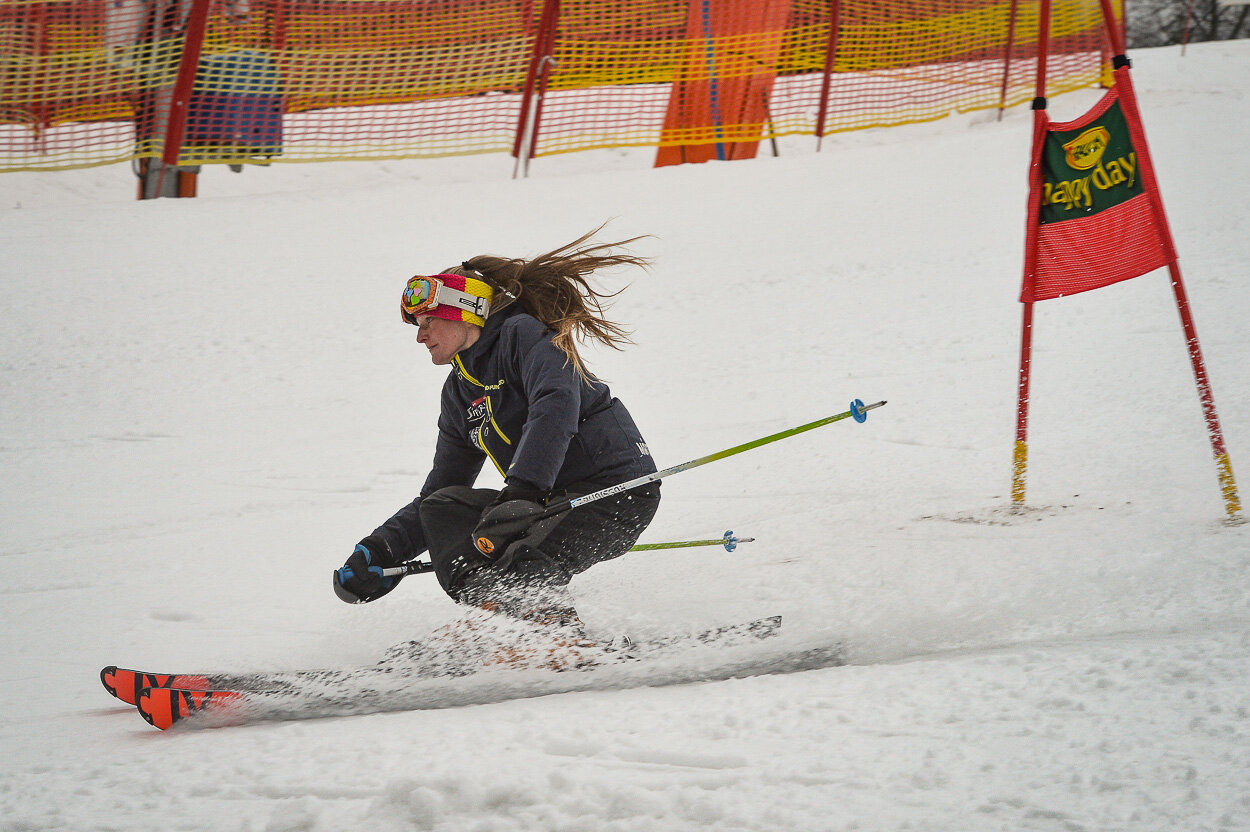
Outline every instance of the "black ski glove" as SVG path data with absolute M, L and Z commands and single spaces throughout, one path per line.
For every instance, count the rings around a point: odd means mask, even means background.
M 539 530 L 537 526 L 548 525 L 539 522 L 545 510 L 544 505 L 547 495 L 544 491 L 523 480 L 510 480 L 491 504 L 487 506 L 472 534 L 473 543 L 478 552 L 490 561 L 503 568 L 509 565 L 515 557 L 517 545 L 521 543 L 538 544 L 530 539 L 533 532 Z M 549 528 L 541 534 L 544 539 Z
M 375 600 L 391 591 L 403 576 L 383 576 L 382 569 L 396 565 L 389 546 L 384 539 L 376 535 L 370 535 L 363 539 L 356 547 L 343 566 L 336 570 L 334 588 L 336 595 L 344 600 L 355 603 L 363 603 Z

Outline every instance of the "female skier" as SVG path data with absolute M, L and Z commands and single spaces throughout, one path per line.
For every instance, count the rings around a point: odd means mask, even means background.
M 577 350 L 577 339 L 591 339 L 619 350 L 629 340 L 626 330 L 606 318 L 602 301 L 612 295 L 594 289 L 585 277 L 600 268 L 623 265 L 646 266 L 646 259 L 611 250 L 631 242 L 585 245 L 594 232 L 530 261 L 479 255 L 437 275 L 412 277 L 400 300 L 403 321 L 418 327 L 417 341 L 426 347 L 434 365 L 452 365 L 443 388 L 433 464 L 418 497 L 363 539 L 336 574 L 336 591 L 348 600 L 370 601 L 392 590 L 399 579 L 381 576 L 381 569 L 412 559 L 428 549 L 439 584 L 455 601 L 502 612 L 528 621 L 581 627 L 567 586 L 574 575 L 628 551 L 655 515 L 660 497 L 658 481 L 595 501 L 548 519 L 532 520 L 552 498 L 576 497 L 657 471 L 644 440 L 626 408 L 586 367 Z M 471 487 L 488 459 L 506 480 L 502 491 Z M 502 544 L 492 547 L 473 543 L 485 536 Z

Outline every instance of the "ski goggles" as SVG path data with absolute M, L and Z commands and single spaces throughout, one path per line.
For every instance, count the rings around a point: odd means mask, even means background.
M 493 288 L 483 281 L 454 274 L 439 274 L 431 276 L 415 276 L 409 279 L 401 297 L 401 316 L 406 323 L 417 324 L 416 316 L 431 316 L 483 326 L 490 312 Z

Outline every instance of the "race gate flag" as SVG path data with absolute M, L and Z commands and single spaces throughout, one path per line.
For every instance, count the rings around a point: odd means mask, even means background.
M 1026 303 L 1075 294 L 1130 279 L 1168 265 L 1176 256 L 1164 221 L 1135 106 L 1125 107 L 1124 91 L 1132 88 L 1124 84 L 1117 69 L 1115 84 L 1093 109 L 1073 122 L 1045 124 L 1044 134 L 1035 143 L 1031 201 L 1036 207 L 1036 221 L 1030 224 L 1031 244 L 1028 248 L 1021 300 Z
M 1104 33 L 1112 47 L 1113 86 L 1088 113 L 1073 121 L 1052 124 L 1046 111 L 1052 0 L 1039 0 L 1037 68 L 1024 268 L 1020 300 L 1023 306 L 1016 429 L 1011 492 L 1013 505 L 1022 509 L 1025 503 L 1030 395 L 1035 302 L 1081 293 L 1131 279 L 1167 266 L 1217 470 L 1228 521 L 1242 522 L 1240 501 L 1211 388 L 1145 136 L 1125 50 L 1121 14 L 1118 18 L 1111 0 L 1100 0 Z

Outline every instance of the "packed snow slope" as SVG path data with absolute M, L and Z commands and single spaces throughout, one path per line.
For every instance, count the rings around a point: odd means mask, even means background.
M 31 830 L 605 830 L 1159 830 L 1250 830 L 1250 526 L 1225 525 L 1216 474 L 1166 272 L 1037 306 L 1028 512 L 1008 512 L 1030 113 L 1020 108 L 904 128 L 785 142 L 779 158 L 651 170 L 649 153 L 611 152 L 536 160 L 529 180 L 513 181 L 508 157 L 206 171 L 198 199 L 136 202 L 126 168 L 0 177 L 0 458 L 3 474 L 0 830 Z M 653 272 L 606 276 L 626 289 L 611 311 L 635 330 L 636 347 L 589 357 L 635 415 L 661 468 L 844 410 L 852 398 L 889 401 L 861 426 L 848 420 L 665 480 L 663 505 L 644 542 L 719 536 L 726 528 L 757 539 L 732 554 L 710 548 L 636 553 L 579 576 L 572 585 L 585 620 L 595 632 L 673 633 L 780 612 L 787 622 L 776 648 L 845 642 L 851 666 L 718 682 L 575 692 L 468 707 L 160 734 L 102 691 L 96 673 L 108 663 L 164 671 L 357 666 L 457 618 L 457 608 L 420 575 L 374 605 L 346 606 L 330 593 L 330 575 L 360 538 L 418 492 L 431 456 L 441 368 L 433 368 L 394 308 L 404 280 L 485 252 L 529 257 L 610 221 L 600 240 L 652 235 L 632 247 L 656 260 Z M 1137 52 L 1134 74 L 1230 452 L 1250 494 L 1250 211 L 1250 41 Z M 1055 119 L 1079 116 L 1098 96 L 1094 90 L 1054 99 Z

